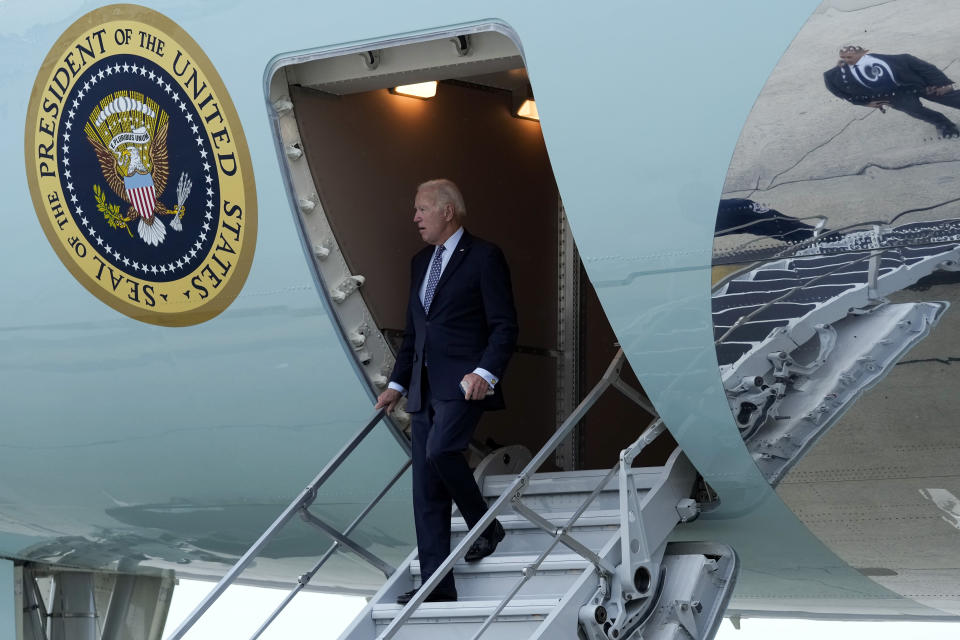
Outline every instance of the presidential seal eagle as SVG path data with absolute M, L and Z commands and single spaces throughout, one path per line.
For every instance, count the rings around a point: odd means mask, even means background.
M 129 229 L 128 225 L 136 220 L 138 236 L 147 244 L 157 246 L 166 238 L 166 227 L 158 216 L 173 215 L 170 225 L 176 232 L 182 230 L 181 220 L 185 212 L 184 203 L 192 185 L 186 175 L 181 175 L 177 191 L 178 201 L 176 208 L 168 209 L 159 199 L 166 187 L 169 175 L 169 158 L 167 144 L 169 118 L 154 102 L 135 92 L 119 92 L 105 98 L 91 114 L 84 129 L 87 138 L 95 152 L 102 175 L 113 192 L 130 205 L 124 214 L 116 206 L 107 205 L 104 194 L 95 188 L 98 205 L 111 227 Z

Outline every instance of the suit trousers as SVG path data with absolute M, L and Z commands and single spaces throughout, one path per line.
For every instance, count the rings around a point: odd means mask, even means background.
M 412 433 L 413 502 L 418 549 L 423 581 L 427 579 L 449 555 L 451 534 L 449 525 L 454 501 L 467 524 L 471 529 L 487 511 L 487 505 L 463 454 L 468 445 L 483 412 L 479 403 L 462 400 L 436 400 L 431 397 L 425 369 L 422 374 L 423 409 L 411 415 Z M 457 595 L 452 571 L 443 579 L 435 590 L 437 594 Z
M 940 112 L 926 107 L 921 103 L 921 98 L 960 110 L 960 91 L 954 90 L 942 96 L 922 94 L 917 95 L 912 93 L 897 94 L 890 99 L 890 107 L 903 112 L 913 117 L 929 123 L 935 126 L 943 133 L 956 129 L 956 125 L 946 116 Z

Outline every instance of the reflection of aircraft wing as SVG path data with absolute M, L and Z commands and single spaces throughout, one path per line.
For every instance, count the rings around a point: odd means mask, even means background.
M 713 315 L 718 358 L 733 413 L 751 452 L 766 477 L 775 484 L 801 455 L 866 391 L 886 375 L 901 356 L 929 333 L 949 303 L 937 302 L 889 303 L 887 297 L 960 260 L 960 245 L 948 244 L 919 248 L 905 247 L 786 259 L 753 268 L 726 281 L 713 295 Z M 889 247 L 891 238 L 901 239 L 905 232 L 919 232 L 913 224 L 908 230 L 892 229 L 879 244 Z
M 726 281 L 713 296 L 714 335 L 717 341 L 718 357 L 726 379 L 730 376 L 730 366 L 740 366 L 743 357 L 766 358 L 758 353 L 764 349 L 756 346 L 770 337 L 771 332 L 785 333 L 787 329 L 801 332 L 793 337 L 804 342 L 814 335 L 815 324 L 829 324 L 845 316 L 849 309 L 867 307 L 884 296 L 912 285 L 940 268 L 942 264 L 957 261 L 958 245 L 941 245 L 927 248 L 904 248 L 787 259 L 765 264 Z M 798 319 L 807 319 L 798 328 Z M 832 313 L 825 310 L 831 307 L 838 309 Z
M 420 3 L 401 12 L 384 0 L 365 5 L 236 1 L 226 13 L 200 4 L 159 17 L 143 7 L 87 3 L 88 16 L 37 11 L 26 0 L 7 0 L 0 5 L 3 88 L 0 127 L 15 149 L 24 148 L 29 185 L 10 180 L 0 230 L 11 240 L 2 258 L 9 279 L 0 334 L 5 454 L 0 470 L 0 596 L 43 638 L 50 620 L 86 623 L 90 638 L 101 632 L 143 640 L 150 632 L 119 630 L 120 620 L 161 627 L 174 577 L 222 577 L 295 494 L 348 443 L 391 373 L 393 353 L 383 336 L 404 326 L 409 257 L 423 246 L 407 215 L 417 183 L 446 173 L 466 191 L 469 231 L 499 244 L 507 257 L 522 324 L 520 343 L 503 383 L 509 410 L 485 415 L 476 439 L 508 444 L 486 463 L 515 473 L 520 451 L 538 451 L 583 399 L 622 345 L 628 361 L 618 361 L 626 399 L 611 389 L 549 459 L 556 470 L 526 477 L 512 494 L 545 514 L 546 524 L 507 510 L 502 554 L 471 565 L 455 563 L 462 603 L 429 603 L 413 624 L 493 610 L 510 573 L 525 571 L 540 596 L 505 608 L 508 625 L 564 625 L 549 637 L 566 638 L 682 628 L 692 637 L 711 637 L 734 583 L 731 610 L 765 615 L 935 617 L 960 613 L 956 606 L 886 589 L 876 576 L 903 568 L 893 562 L 840 558 L 775 495 L 732 423 L 716 367 L 705 278 L 718 189 L 738 133 L 771 69 L 818 2 L 777 3 L 572 5 L 546 15 L 534 2 Z M 381 586 L 413 588 L 422 569 L 408 558 L 414 543 L 404 424 L 379 425 L 317 492 L 307 527 L 297 520 L 264 549 L 240 580 L 289 587 L 320 561 L 311 588 L 372 596 Z M 158 246 L 146 246 L 96 208 L 91 186 L 102 158 L 75 131 L 98 108 L 125 107 L 134 122 L 151 101 L 172 119 L 153 151 L 156 196 L 172 176 L 189 175 L 196 222 Z M 669 430 L 621 469 L 620 456 L 651 419 L 653 405 Z M 594 504 L 536 570 L 529 566 L 612 469 Z M 798 298 L 761 319 L 813 337 L 816 327 L 799 327 Z M 385 591 L 360 625 L 383 628 L 399 611 Z M 440 81 L 433 99 L 421 100 L 389 92 L 396 84 Z M 544 123 L 513 117 L 513 106 L 535 92 Z M 825 303 L 817 308 L 840 339 L 849 310 Z M 722 72 L 677 83 L 677 69 L 703 69 L 703 51 Z M 138 27 L 125 46 L 122 28 L 96 32 L 126 10 Z M 645 60 L 642 83 L 624 80 L 624 60 Z M 20 156 L 0 156 L 4 176 L 23 176 Z M 617 23 L 638 25 L 639 37 L 612 37 Z M 515 479 L 501 475 L 489 481 L 489 500 Z M 78 609 L 47 593 L 80 594 Z M 715 591 L 711 600 L 689 591 L 704 581 Z M 723 364 L 753 362 L 750 347 Z M 667 46 L 684 39 L 696 32 L 698 47 Z M 491 455 L 490 447 L 473 444 L 475 459 Z M 24 282 L 25 264 L 44 286 Z M 587 78 L 596 91 L 569 91 Z M 467 535 L 465 522 L 456 520 L 455 540 Z M 190 307 L 216 299 L 203 314 Z M 889 320 L 880 308 L 866 320 Z

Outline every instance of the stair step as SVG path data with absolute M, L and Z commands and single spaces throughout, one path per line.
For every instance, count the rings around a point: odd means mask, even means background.
M 524 496 L 579 493 L 590 494 L 610 470 L 587 470 L 572 472 L 550 472 L 534 474 L 523 492 Z M 498 497 L 517 477 L 512 475 L 492 475 L 484 478 L 483 493 L 485 497 Z M 638 489 L 649 489 L 661 478 L 663 467 L 651 467 L 633 470 Z M 605 485 L 603 492 L 618 492 L 618 478 L 615 473 Z
M 459 562 L 454 566 L 454 574 L 459 577 L 475 574 L 510 573 L 519 573 L 534 562 L 539 555 L 521 554 L 502 555 L 498 553 L 473 563 Z M 551 554 L 543 561 L 538 569 L 538 573 L 568 571 L 579 571 L 590 566 L 589 562 L 577 554 L 563 553 L 562 548 L 560 553 Z M 417 577 L 421 575 L 421 567 L 418 559 L 411 564 L 410 570 L 412 575 Z
M 553 535 L 539 528 L 523 517 L 514 513 L 508 513 L 497 517 L 506 531 L 506 537 L 498 546 L 496 555 L 539 554 L 550 542 Z M 569 533 L 574 539 L 594 551 L 599 550 L 612 536 L 617 535 L 620 523 L 619 511 L 607 510 L 586 512 Z M 453 518 L 452 523 L 451 545 L 457 545 L 466 535 L 468 530 L 462 518 Z M 548 521 L 559 527 L 568 521 L 572 512 L 541 513 Z M 570 552 L 561 544 L 555 549 L 559 552 Z
M 611 509 L 600 509 L 598 510 L 589 510 L 580 516 L 573 529 L 592 527 L 620 527 L 620 515 L 619 510 Z M 524 517 L 512 512 L 500 514 L 497 518 L 505 530 L 540 529 Z M 560 512 L 540 513 L 541 516 L 553 524 L 560 526 L 564 525 L 575 512 L 569 512 Z M 454 534 L 464 532 L 468 530 L 463 517 L 453 517 L 451 521 L 451 530 Z
M 523 491 L 523 503 L 538 512 L 576 511 L 601 483 L 608 472 L 606 470 L 577 472 L 554 472 L 534 475 L 529 484 Z M 589 510 L 620 510 L 619 478 L 615 475 L 608 479 L 602 489 L 589 505 Z M 662 474 L 662 468 L 656 466 L 653 471 L 646 469 L 632 469 L 632 474 L 640 495 L 644 495 L 659 481 Z M 502 495 L 515 480 L 514 476 L 488 476 L 484 482 L 484 495 L 488 502 Z
M 478 617 L 464 622 L 457 621 L 444 625 L 439 624 L 435 625 L 426 624 L 418 620 L 411 620 L 392 637 L 396 640 L 472 640 L 482 624 L 482 619 Z M 529 638 L 533 636 L 542 624 L 544 617 L 514 617 L 498 621 L 483 635 L 484 640 Z M 388 621 L 375 621 L 375 634 L 379 635 L 385 630 Z
M 484 619 L 491 614 L 500 603 L 500 599 L 471 600 L 462 598 L 455 602 L 424 603 L 413 614 L 410 619 L 411 623 L 419 619 L 435 623 L 439 619 L 459 620 L 473 618 Z M 559 598 L 518 598 L 508 604 L 500 614 L 500 618 L 516 618 L 543 619 L 559 604 Z M 373 605 L 372 616 L 375 621 L 390 621 L 404 608 L 396 603 Z
M 538 555 L 528 554 L 499 555 L 495 554 L 475 563 L 457 563 L 454 568 L 457 589 L 461 599 L 474 600 L 497 598 L 513 589 L 523 577 L 523 571 L 535 561 Z M 537 598 L 562 597 L 574 580 L 592 565 L 578 555 L 559 549 L 539 566 L 536 574 L 526 580 L 518 593 L 518 597 Z M 410 568 L 414 586 L 419 587 L 422 583 L 422 574 L 419 561 L 414 561 Z

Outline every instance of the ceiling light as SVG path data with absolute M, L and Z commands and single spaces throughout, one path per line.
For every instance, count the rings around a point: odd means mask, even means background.
M 436 94 L 438 81 L 430 81 L 428 82 L 398 86 L 391 89 L 391 93 L 424 99 L 433 98 Z
M 525 99 L 517 110 L 516 115 L 521 118 L 538 121 L 540 120 L 536 104 L 533 99 Z

